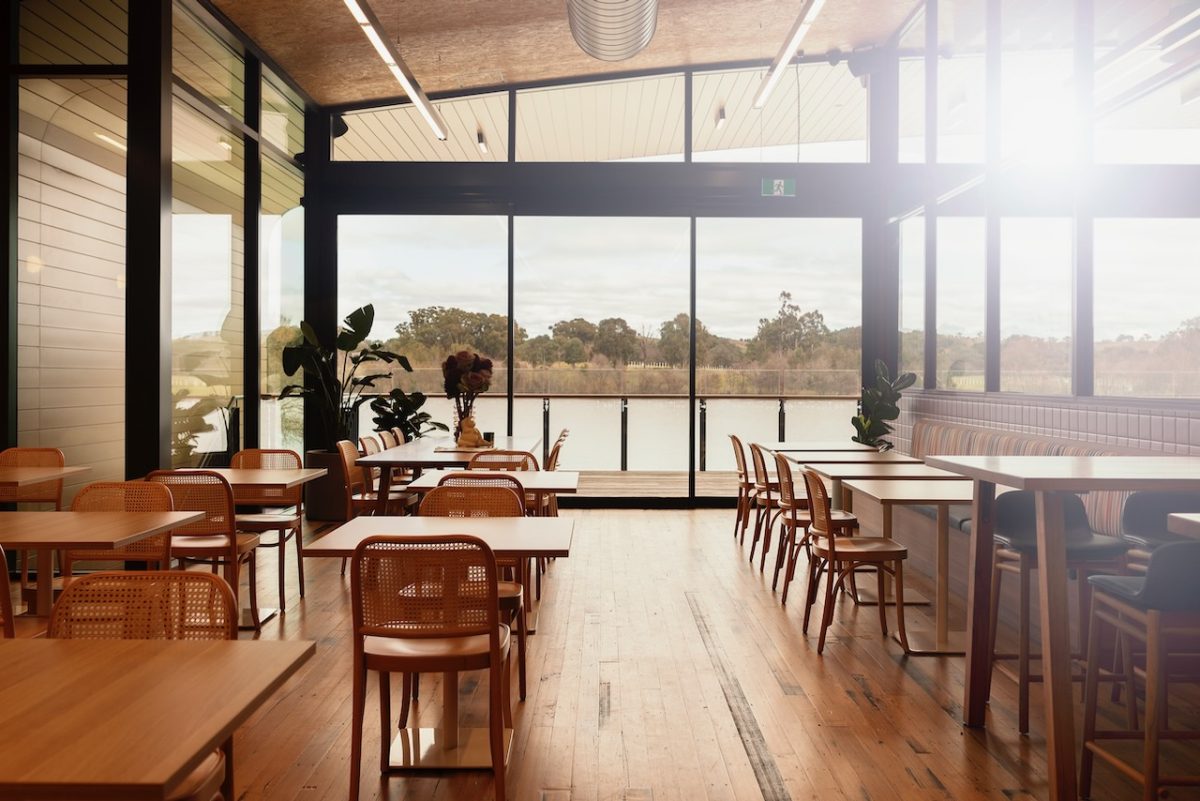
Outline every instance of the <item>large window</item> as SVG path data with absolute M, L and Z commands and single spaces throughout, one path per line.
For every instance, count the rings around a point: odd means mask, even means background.
M 262 163 L 262 194 L 259 235 L 260 361 L 260 393 L 264 396 L 260 409 L 260 439 L 262 447 L 303 451 L 303 403 L 301 398 L 276 399 L 283 387 L 298 379 L 283 374 L 282 349 L 300 337 L 299 324 L 304 314 L 304 208 L 300 205 L 304 187 L 303 175 L 290 165 L 271 157 L 264 157 Z
M 1052 218 L 1007 218 L 1001 220 L 1000 362 L 1001 389 L 1038 394 L 1069 394 L 1071 390 L 1071 360 L 1073 227 L 1070 219 Z
M 1096 219 L 1094 239 L 1095 303 L 1095 389 L 1096 395 L 1186 397 L 1200 397 L 1200 314 L 1193 299 L 1200 297 L 1200 219 Z
M 984 56 L 985 32 L 985 0 L 957 0 L 939 6 L 938 118 L 938 158 L 939 162 L 976 163 L 984 161 L 985 149 L 986 88 Z
M 916 386 L 922 386 L 924 375 L 926 264 L 926 219 L 923 215 L 906 219 L 900 222 L 900 300 L 899 305 L 900 327 L 900 370 L 913 372 L 918 376 Z
M 942 217 L 938 219 L 937 242 L 937 388 L 982 391 L 984 387 L 985 265 L 985 221 L 981 218 Z
M 516 394 L 532 397 L 533 403 L 517 404 L 515 426 L 522 431 L 542 431 L 541 398 L 549 397 L 552 435 L 565 426 L 572 430 L 571 466 L 586 469 L 620 469 L 621 398 L 628 398 L 628 469 L 633 470 L 687 470 L 688 438 L 689 220 L 673 218 L 518 217 L 515 221 L 515 317 L 526 337 L 517 347 Z

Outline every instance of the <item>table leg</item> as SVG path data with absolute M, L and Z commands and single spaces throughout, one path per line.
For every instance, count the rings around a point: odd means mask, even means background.
M 449 750 L 457 747 L 458 743 L 458 674 L 454 672 L 443 672 L 443 716 L 442 729 L 443 737 L 442 741 L 444 749 Z
M 964 722 L 967 726 L 981 727 L 985 725 L 986 706 L 990 693 L 991 658 L 990 603 L 994 543 L 993 538 L 993 523 L 995 483 L 974 480 L 974 506 L 970 546 L 967 612 L 967 642 L 963 708 Z
M 1042 659 L 1046 717 L 1047 775 L 1051 801 L 1074 801 L 1077 796 L 1076 789 L 1073 688 L 1071 674 L 1071 645 L 1069 632 L 1066 554 L 1063 495 L 1059 493 L 1037 491 L 1036 496 L 1037 512 L 1038 572 L 1042 642 Z
M 935 612 L 935 629 L 932 639 L 927 632 L 908 630 L 909 654 L 920 655 L 962 655 L 965 651 L 965 641 L 962 632 L 949 632 L 949 505 L 941 502 L 937 507 L 937 518 Z M 906 590 L 906 607 L 908 594 Z
M 35 551 L 37 560 L 36 611 L 36 615 L 42 617 L 50 617 L 53 606 L 53 597 L 55 549 L 38 549 Z
M 882 537 L 891 539 L 893 528 L 893 504 L 887 503 L 881 503 L 882 521 Z M 879 601 L 874 588 L 867 586 L 858 588 L 856 605 L 867 606 L 877 605 Z M 931 601 L 919 592 L 906 588 L 905 595 L 905 606 L 914 606 L 929 605 Z M 895 599 L 890 574 L 884 574 L 884 604 L 895 606 Z M 875 569 L 869 569 L 872 574 Z

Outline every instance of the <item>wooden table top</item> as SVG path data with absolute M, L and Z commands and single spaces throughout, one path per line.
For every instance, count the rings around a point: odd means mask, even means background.
M 1173 513 L 1168 516 L 1168 530 L 1173 533 L 1189 537 L 1200 539 L 1200 514 L 1194 513 Z
M 837 480 L 866 479 L 911 479 L 934 480 L 965 480 L 962 475 L 932 467 L 927 464 L 911 463 L 877 463 L 855 464 L 829 463 L 806 463 L 804 466 L 812 469 L 826 478 Z
M 809 441 L 785 441 L 763 442 L 756 443 L 769 450 L 780 452 L 823 451 L 835 451 L 840 452 L 863 451 L 877 452 L 877 449 L 871 446 L 854 442 L 847 438 L 843 440 Z
M 304 547 L 305 556 L 351 557 L 356 546 L 367 537 L 378 535 L 428 535 L 465 534 L 483 539 L 498 556 L 514 558 L 544 556 L 568 557 L 573 537 L 574 519 L 553 517 L 473 518 L 362 516 L 354 519 Z
M 145 538 L 203 519 L 203 512 L 193 511 L 151 512 L 131 512 L 8 511 L 0 513 L 0 546 L 13 549 L 64 548 L 96 549 L 121 548 Z
M 973 483 L 966 481 L 932 481 L 920 479 L 906 480 L 875 480 L 867 479 L 847 481 L 843 484 L 844 488 L 858 494 L 862 494 L 886 505 L 959 504 L 971 504 L 973 500 Z
M 186 641 L 0 640 L 0 729 L 14 735 L 5 738 L 4 758 L 0 760 L 0 797 L 52 799 L 159 799 L 249 717 L 314 651 L 314 643 L 298 641 Z
M 0 467 L 0 487 L 20 487 L 34 485 L 90 471 L 89 466 L 39 467 Z
M 239 487 L 270 488 L 290 489 L 327 475 L 326 468 L 264 469 L 247 469 L 217 468 L 209 471 L 221 474 L 232 486 Z
M 485 475 L 489 472 L 498 472 L 502 475 L 514 478 L 529 492 L 551 492 L 565 494 L 575 494 L 578 490 L 579 473 L 574 471 L 490 471 L 476 470 L 471 472 Z M 424 472 L 411 482 L 405 485 L 405 489 L 415 492 L 426 492 L 435 487 L 444 476 L 464 471 L 450 470 L 430 470 Z
M 1074 492 L 1092 490 L 1134 490 L 1139 489 L 1184 490 L 1200 488 L 1200 457 L 1172 456 L 1113 456 L 930 456 L 925 460 L 928 465 L 956 472 L 974 479 L 996 483 L 1019 489 Z
M 366 467 L 415 467 L 426 468 L 466 466 L 478 450 L 459 450 L 439 451 L 438 448 L 451 448 L 454 443 L 453 438 L 426 436 L 358 459 L 356 464 Z M 536 450 L 541 443 L 541 436 L 524 436 L 504 437 L 498 436 L 495 441 L 496 449 L 527 451 L 537 455 Z
M 831 464 L 843 463 L 848 464 L 870 463 L 881 464 L 921 464 L 921 459 L 892 451 L 880 452 L 872 451 L 825 451 L 803 452 L 783 452 L 786 459 L 798 464 L 818 463 Z

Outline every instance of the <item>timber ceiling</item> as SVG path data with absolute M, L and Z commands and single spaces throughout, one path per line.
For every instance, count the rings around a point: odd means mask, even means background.
M 581 51 L 571 38 L 563 0 L 373 0 L 369 3 L 427 94 L 688 65 L 774 59 L 802 7 L 800 0 L 660 0 L 657 30 L 648 48 L 629 60 L 614 63 L 595 60 Z M 214 4 L 285 69 L 320 105 L 336 105 L 399 97 L 400 89 L 357 26 L 341 0 L 214 0 Z M 804 42 L 804 51 L 820 54 L 833 49 L 849 50 L 884 43 L 898 28 L 919 0 L 828 0 Z

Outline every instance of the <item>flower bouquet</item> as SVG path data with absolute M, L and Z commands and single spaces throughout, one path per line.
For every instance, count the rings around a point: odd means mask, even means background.
M 457 440 L 461 432 L 462 421 L 471 418 L 476 397 L 489 388 L 492 375 L 492 361 L 470 352 L 464 350 L 448 356 L 442 366 L 446 396 L 454 400 L 456 413 L 455 436 Z

